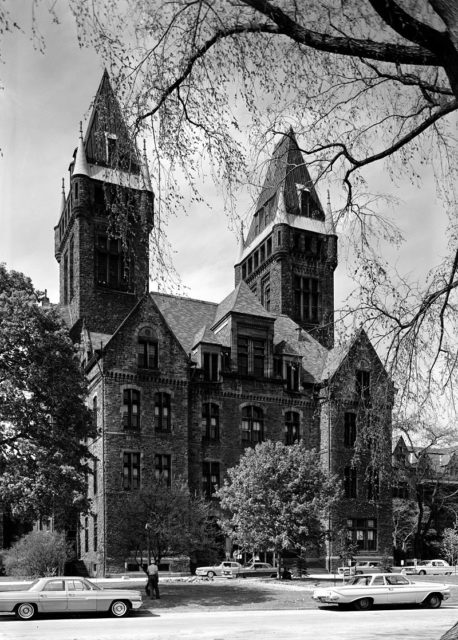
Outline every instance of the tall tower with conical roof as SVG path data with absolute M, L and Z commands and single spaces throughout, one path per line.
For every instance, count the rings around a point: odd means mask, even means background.
M 244 279 L 266 309 L 276 314 L 288 315 L 326 347 L 331 348 L 334 343 L 334 271 L 337 265 L 337 238 L 330 211 L 324 212 L 292 128 L 280 141 L 274 150 L 247 237 L 243 242 L 235 269 L 235 285 Z
M 95 332 L 112 333 L 148 288 L 149 270 L 149 236 L 153 223 L 153 204 L 154 198 L 145 157 L 141 157 L 129 133 L 106 70 L 96 93 L 85 136 L 81 129 L 78 145 L 69 168 L 69 192 L 63 199 L 59 221 L 55 229 L 55 255 L 60 267 L 60 306 L 75 334 L 83 322 L 87 328 Z

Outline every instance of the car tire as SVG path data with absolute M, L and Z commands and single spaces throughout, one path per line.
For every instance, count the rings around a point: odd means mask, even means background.
M 418 575 L 426 575 L 426 571 L 422 570 L 421 569 L 418 573 Z
M 373 605 L 373 600 L 370 598 L 365 597 L 367 598 L 362 598 L 358 600 L 354 603 L 354 607 L 358 610 L 363 611 L 367 611 L 371 609 Z
M 442 600 L 441 596 L 437 593 L 433 593 L 428 596 L 428 597 L 424 602 L 425 606 L 429 608 L 436 609 L 441 607 Z
M 207 577 L 211 579 L 212 578 L 215 576 L 215 572 L 211 571 L 207 572 Z
M 125 601 L 121 600 L 116 600 L 112 602 L 110 608 L 110 612 L 112 616 L 120 618 L 126 616 L 129 611 L 128 605 Z
M 37 611 L 35 605 L 31 603 L 25 602 L 27 603 L 22 603 L 17 606 L 15 612 L 17 617 L 22 620 L 29 620 L 35 617 Z

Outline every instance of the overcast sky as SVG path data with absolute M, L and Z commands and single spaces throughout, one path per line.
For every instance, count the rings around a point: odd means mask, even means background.
M 68 176 L 68 166 L 78 140 L 79 120 L 87 121 L 87 111 L 103 74 L 103 64 L 92 50 L 78 48 L 74 23 L 71 15 L 65 13 L 65 2 L 58 5 L 61 24 L 52 24 L 48 16 L 40 23 L 46 43 L 45 53 L 41 53 L 34 48 L 28 36 L 20 33 L 5 36 L 2 45 L 3 63 L 0 67 L 0 82 L 5 90 L 1 93 L 0 144 L 3 154 L 0 160 L 0 261 L 30 276 L 38 289 L 47 289 L 52 302 L 58 302 L 58 272 L 54 254 L 53 228 L 59 219 L 61 198 L 61 179 Z M 219 196 L 209 186 L 204 196 L 210 203 L 211 207 L 194 207 L 186 219 L 171 220 L 168 227 L 170 240 L 175 250 L 175 263 L 190 296 L 219 302 L 233 288 L 233 266 L 238 254 L 238 242 L 233 232 L 229 231 Z M 408 241 L 397 253 L 390 249 L 390 260 L 404 272 L 421 273 L 434 264 L 443 250 L 443 238 L 446 221 L 445 212 L 436 198 L 432 176 L 426 167 L 423 171 L 421 189 L 412 186 L 407 178 L 394 187 L 377 167 L 368 175 L 376 187 L 392 192 L 401 202 L 389 212 L 394 219 L 402 220 L 402 230 Z M 338 305 L 351 286 L 346 276 L 345 251 L 340 251 L 340 263 L 336 276 L 336 300 Z M 26 0 L 8 0 L 16 12 L 20 10 L 25 28 L 30 27 L 31 16 L 30 3 Z M 319 191 L 323 204 L 326 204 L 326 185 L 322 185 Z M 248 209 L 249 199 L 242 192 L 240 206 Z

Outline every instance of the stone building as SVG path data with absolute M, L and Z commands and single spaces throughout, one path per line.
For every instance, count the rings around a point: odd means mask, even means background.
M 348 345 L 334 346 L 334 271 L 337 265 L 337 238 L 330 212 L 324 211 L 292 131 L 288 132 L 274 149 L 253 219 L 235 266 L 235 287 L 220 304 L 148 291 L 148 236 L 153 224 L 154 197 L 146 163 L 129 136 L 106 72 L 98 90 L 87 130 L 80 140 L 70 167 L 70 190 L 64 194 L 60 218 L 55 230 L 55 253 L 60 266 L 60 307 L 75 340 L 80 341 L 89 384 L 89 403 L 101 435 L 90 446 L 97 459 L 89 488 L 94 514 L 81 519 L 79 552 L 90 574 L 102 575 L 114 567 L 110 552 L 110 534 L 115 530 L 119 511 L 130 495 L 158 477 L 184 476 L 193 490 L 202 491 L 208 498 L 246 448 L 269 438 L 290 443 L 300 439 L 321 452 L 324 466 L 341 477 L 346 495 L 336 514 L 330 514 L 330 524 L 343 521 L 349 538 L 360 548 L 360 557 L 378 557 L 391 550 L 391 492 L 380 475 L 377 493 L 366 471 L 368 452 L 363 450 L 354 467 L 355 444 L 370 434 L 390 461 L 392 385 L 364 331 L 360 331 Z M 317 562 L 337 563 L 337 552 L 331 543 Z M 117 237 L 113 221 L 121 228 L 129 228 L 129 235 Z

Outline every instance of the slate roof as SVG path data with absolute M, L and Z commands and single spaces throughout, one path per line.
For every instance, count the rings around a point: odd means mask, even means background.
M 301 328 L 289 316 L 281 315 L 276 318 L 274 328 L 274 344 L 277 344 L 283 340 L 287 341 L 296 351 L 302 358 L 302 364 L 305 374 L 303 379 L 307 382 L 315 382 L 321 379 L 321 373 L 329 351 L 308 333 Z
M 257 299 L 246 283 L 242 280 L 237 286 L 218 306 L 213 324 L 215 326 L 226 316 L 231 312 L 242 314 L 253 315 L 260 317 L 271 319 L 276 317 L 266 310 Z
M 300 184 L 309 191 L 319 213 L 319 219 L 324 222 L 325 216 L 317 193 L 302 154 L 298 146 L 294 132 L 291 128 L 282 138 L 275 148 L 270 160 L 263 186 L 256 205 L 256 211 L 266 206 L 269 218 L 273 219 L 279 206 L 284 206 L 287 214 L 297 215 L 300 211 L 300 205 L 297 193 L 296 184 Z M 246 245 L 250 244 L 257 235 L 254 217 L 246 239 Z M 284 198 L 284 203 L 279 203 L 279 198 Z
M 218 304 L 209 302 L 167 294 L 152 292 L 150 295 L 164 317 L 170 328 L 188 354 L 194 346 L 194 341 L 196 334 L 206 326 L 212 326 Z

